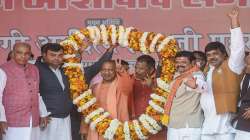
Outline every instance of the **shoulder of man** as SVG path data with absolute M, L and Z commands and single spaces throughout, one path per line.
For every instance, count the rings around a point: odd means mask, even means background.
M 0 68 L 8 66 L 10 63 L 10 61 L 8 61 L 0 65 Z

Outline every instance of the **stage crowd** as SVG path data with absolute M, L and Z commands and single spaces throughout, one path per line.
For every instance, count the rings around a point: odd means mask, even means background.
M 250 55 L 246 50 L 240 24 L 238 8 L 234 8 L 228 14 L 231 36 L 231 42 L 229 48 L 230 52 L 227 52 L 226 48 L 221 42 L 210 42 L 204 47 L 204 51 L 195 51 L 179 50 L 174 58 L 176 71 L 173 80 L 170 84 L 170 94 L 172 98 L 165 106 L 165 113 L 170 116 L 168 126 L 158 133 L 149 137 L 150 140 L 250 140 L 250 91 L 249 87 L 250 75 Z M 0 66 L 0 132 L 2 140 L 100 140 L 105 139 L 95 131 L 90 129 L 88 125 L 84 123 L 84 117 L 77 111 L 77 107 L 73 104 L 70 95 L 70 90 L 69 81 L 63 70 L 64 54 L 62 46 L 57 43 L 47 43 L 41 47 L 41 55 L 34 61 L 29 61 L 32 58 L 31 45 L 24 42 L 19 42 L 14 45 L 12 50 L 9 54 L 6 62 Z M 161 72 L 162 64 L 160 54 L 158 54 L 157 62 L 151 55 L 141 55 L 137 58 L 134 66 L 121 59 L 112 59 L 113 52 L 117 45 L 111 45 L 101 57 L 92 65 L 87 67 L 83 67 L 84 75 L 86 81 L 96 98 L 99 105 L 111 114 L 111 118 L 116 118 L 121 121 L 126 121 L 136 119 L 145 112 L 146 108 L 149 104 L 150 96 L 157 84 L 157 79 Z

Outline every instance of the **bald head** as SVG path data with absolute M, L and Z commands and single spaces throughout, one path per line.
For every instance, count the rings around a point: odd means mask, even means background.
M 13 58 L 16 63 L 20 65 L 25 65 L 27 64 L 29 59 L 31 55 L 31 47 L 28 43 L 24 43 L 20 42 L 21 43 L 16 43 L 13 47 Z
M 13 50 L 17 50 L 15 49 L 19 47 L 23 47 L 27 48 L 31 50 L 31 48 L 30 44 L 22 42 L 17 42 L 19 43 L 15 43 L 13 47 Z

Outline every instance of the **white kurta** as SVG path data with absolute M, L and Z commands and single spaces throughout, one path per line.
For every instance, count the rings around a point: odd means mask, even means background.
M 167 140 L 200 140 L 201 138 L 201 129 L 197 128 L 182 128 L 180 129 L 168 128 L 167 133 Z
M 250 138 L 250 133 L 245 131 L 236 130 L 236 133 L 235 140 L 249 140 Z
M 20 137 L 23 140 L 39 140 L 39 138 L 40 128 L 38 127 L 32 127 L 32 117 L 30 120 L 30 126 L 28 127 L 8 127 L 7 131 L 6 129 L 6 133 L 7 134 L 3 135 L 3 140 L 20 140 Z
M 65 117 L 67 118 L 51 118 L 51 120 L 47 127 L 43 130 L 41 130 L 40 135 L 40 140 L 72 140 L 71 131 L 71 125 L 70 116 Z
M 210 68 L 208 72 L 207 77 L 208 92 L 204 94 L 201 95 L 201 106 L 204 112 L 205 119 L 203 124 L 202 133 L 202 140 L 209 140 L 208 136 L 209 137 L 213 140 L 214 140 L 224 135 L 223 140 L 230 140 L 234 139 L 234 135 L 235 131 L 231 124 L 232 116 L 234 114 L 228 113 L 220 114 L 216 114 L 215 102 L 214 99 L 212 87 L 212 74 L 214 69 L 211 65 Z M 231 52 L 228 63 L 230 69 L 234 72 L 238 74 L 241 74 L 243 70 L 245 65 L 244 60 L 245 55 L 244 46 L 243 36 L 240 28 L 236 28 L 231 30 L 231 43 L 230 48 Z
M 46 128 L 41 130 L 40 135 L 40 140 L 72 140 L 71 131 L 71 125 L 70 116 L 65 117 L 67 118 L 55 118 L 51 117 L 51 121 L 50 122 Z M 61 71 L 59 68 L 55 69 L 51 67 L 50 68 L 56 76 L 63 90 L 64 88 L 65 90 L 65 86 L 63 82 Z
M 5 135 L 3 135 L 3 140 L 20 140 L 21 137 L 22 139 L 23 140 L 39 140 L 40 127 L 32 127 L 32 116 L 30 116 L 30 126 L 28 127 L 8 127 L 8 128 Z M 7 78 L 6 74 L 5 73 L 1 68 L 0 71 L 0 121 L 6 122 L 6 118 L 4 106 L 3 107 L 2 100 L 3 92 L 6 84 Z M 39 97 L 39 107 L 40 117 L 45 117 L 49 115 L 49 114 L 41 97 L 40 95 Z

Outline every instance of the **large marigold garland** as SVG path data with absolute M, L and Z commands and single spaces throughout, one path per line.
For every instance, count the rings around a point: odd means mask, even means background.
M 65 64 L 63 65 L 65 74 L 68 76 L 70 85 L 70 93 L 74 104 L 78 106 L 78 111 L 84 116 L 86 124 L 90 124 L 90 128 L 96 131 L 106 139 L 130 140 L 131 139 L 147 139 L 149 135 L 158 133 L 161 129 L 161 124 L 166 123 L 166 116 L 164 114 L 164 106 L 168 97 L 169 91 L 169 84 L 173 78 L 173 74 L 175 70 L 172 58 L 175 56 L 178 49 L 176 40 L 170 36 L 167 37 L 161 34 L 157 34 L 153 32 L 142 32 L 132 27 L 126 28 L 122 26 L 109 25 L 111 26 L 100 25 L 102 26 L 93 26 L 85 28 L 75 32 L 66 39 L 60 43 L 64 49 Z M 87 47 L 89 42 L 93 45 L 112 45 L 119 44 L 122 48 L 127 46 L 135 51 L 140 51 L 145 54 L 159 52 L 162 58 L 162 69 L 160 78 L 157 79 L 157 87 L 151 95 L 151 99 L 145 113 L 140 115 L 139 119 L 123 122 L 120 121 L 115 118 L 111 118 L 109 113 L 99 106 L 97 105 L 96 100 L 85 81 L 81 62 L 80 64 L 79 50 Z

